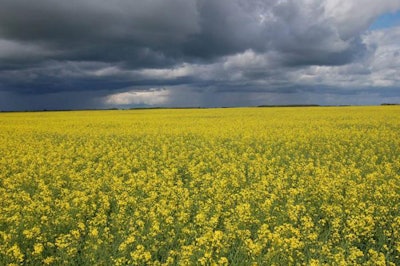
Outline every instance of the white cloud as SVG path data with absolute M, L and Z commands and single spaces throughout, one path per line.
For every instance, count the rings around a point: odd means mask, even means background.
M 325 16 L 332 20 L 336 26 L 341 37 L 347 39 L 362 32 L 367 29 L 372 22 L 380 15 L 389 12 L 394 12 L 400 9 L 400 1 L 396 0 L 364 0 L 360 1 L 352 0 L 354 1 L 344 0 L 326 0 L 324 4 Z
M 146 78 L 150 78 L 167 79 L 183 77 L 194 74 L 194 66 L 186 63 L 185 63 L 181 65 L 173 68 L 163 69 L 153 69 L 155 68 L 148 69 L 144 69 L 137 71 L 137 73 Z
M 226 57 L 226 61 L 223 64 L 223 68 L 228 70 L 239 69 L 255 68 L 266 67 L 270 66 L 272 62 L 269 59 L 266 54 L 261 54 L 257 53 L 250 49 L 242 53 L 240 53 L 230 56 Z
M 110 95 L 105 98 L 104 102 L 109 105 L 129 105 L 133 104 L 158 105 L 162 105 L 168 102 L 170 94 L 169 90 L 163 89 L 153 89 L 155 88 L 144 91 L 133 90 L 125 92 L 113 94 Z
M 348 64 L 336 66 L 301 66 L 292 68 L 288 68 L 278 64 L 279 60 L 279 55 L 272 56 L 265 54 L 257 54 L 251 51 L 229 57 L 223 65 L 225 70 L 232 76 L 239 76 L 243 79 L 247 73 L 258 70 L 260 75 L 254 76 L 247 81 L 250 83 L 260 82 L 268 86 L 273 85 L 276 81 L 285 80 L 294 86 L 327 86 L 336 87 L 340 89 L 364 89 L 370 87 L 400 87 L 400 27 L 393 27 L 384 30 L 374 31 L 370 31 L 361 36 L 367 48 L 366 53 L 361 57 Z

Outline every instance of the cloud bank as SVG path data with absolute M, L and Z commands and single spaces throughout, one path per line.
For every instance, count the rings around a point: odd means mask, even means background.
M 341 104 L 378 104 L 384 101 L 400 101 L 399 85 L 400 49 L 400 27 L 390 27 L 380 30 L 369 30 L 370 26 L 380 15 L 400 10 L 400 2 L 396 0 L 368 1 L 344 0 L 218 0 L 191 0 L 113 1 L 91 0 L 54 1 L 50 0 L 26 1 L 1 0 L 0 23 L 0 109 L 59 108 L 100 108 L 110 106 L 133 106 L 137 105 L 158 106 L 228 106 L 297 103 Z

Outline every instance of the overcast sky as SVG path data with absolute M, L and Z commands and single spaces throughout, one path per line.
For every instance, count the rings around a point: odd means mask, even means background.
M 249 106 L 271 104 L 351 104 L 364 105 L 400 102 L 400 0 L 145 0 L 35 0 L 0 0 L 0 110 L 63 109 L 150 106 Z

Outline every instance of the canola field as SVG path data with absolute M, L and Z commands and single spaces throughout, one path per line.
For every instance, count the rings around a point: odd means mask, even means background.
M 84 111 L 66 112 L 0 113 L 0 265 L 360 265 L 400 265 L 400 106 L 377 107 L 250 108 L 222 109 Z

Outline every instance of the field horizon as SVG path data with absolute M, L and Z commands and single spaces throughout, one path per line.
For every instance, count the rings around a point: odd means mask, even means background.
M 162 106 L 136 107 L 121 107 L 99 108 L 91 108 L 63 109 L 46 109 L 10 110 L 0 110 L 0 113 L 11 113 L 20 112 L 24 113 L 35 112 L 50 112 L 87 111 L 99 111 L 122 110 L 138 110 L 169 109 L 224 109 L 249 108 L 277 108 L 300 107 L 366 107 L 389 106 L 396 106 L 400 105 L 400 103 L 383 103 L 376 105 L 362 105 L 343 104 L 331 105 L 309 104 L 275 104 L 265 105 L 243 106 L 213 106 L 209 107 L 195 106 L 183 106 L 185 107 L 175 106 L 170 107 Z

